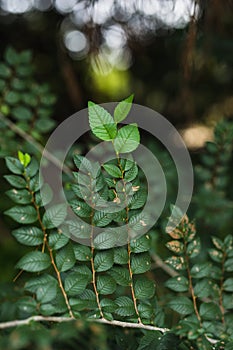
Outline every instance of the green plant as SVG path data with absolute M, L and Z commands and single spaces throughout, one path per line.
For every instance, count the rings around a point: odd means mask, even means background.
M 230 234 L 222 240 L 214 236 L 212 240 L 215 247 L 208 251 L 212 262 L 205 261 L 201 263 L 194 259 L 201 253 L 201 241 L 196 235 L 195 225 L 185 216 L 180 224 L 168 234 L 174 239 L 167 243 L 167 248 L 175 254 L 167 259 L 167 264 L 171 266 L 173 277 L 167 280 L 165 284 L 173 293 L 166 293 L 166 299 L 159 297 L 151 266 L 152 240 L 150 231 L 138 238 L 132 238 L 147 226 L 147 218 L 140 213 L 147 199 L 147 189 L 145 179 L 133 158 L 133 152 L 141 142 L 138 127 L 134 124 L 119 126 L 130 111 L 133 95 L 117 105 L 113 116 L 103 108 L 91 102 L 89 104 L 89 119 L 91 130 L 96 137 L 109 143 L 115 153 L 114 159 L 103 164 L 99 164 L 79 155 L 74 155 L 74 163 L 77 169 L 74 173 L 74 182 L 71 187 L 75 196 L 69 201 L 74 213 L 84 221 L 66 220 L 66 210 L 63 204 L 54 205 L 45 210 L 44 205 L 51 202 L 53 194 L 48 185 L 40 183 L 38 174 L 39 166 L 35 158 L 26 153 L 18 152 L 18 158 L 6 157 L 6 165 L 13 174 L 4 176 L 12 187 L 6 194 L 17 204 L 4 213 L 21 225 L 12 232 L 17 241 L 32 248 L 19 261 L 16 266 L 20 270 L 20 274 L 25 271 L 26 281 L 16 296 L 17 302 L 13 304 L 1 303 L 1 313 L 8 306 L 12 319 L 17 318 L 22 320 L 2 323 L 2 328 L 27 324 L 34 321 L 46 322 L 45 329 L 51 330 L 51 322 L 64 322 L 76 319 L 114 326 L 126 327 L 132 329 L 132 343 L 127 345 L 129 335 L 115 331 L 115 342 L 105 339 L 105 346 L 111 344 L 111 348 L 144 349 L 220 349 L 224 347 L 229 350 L 233 347 L 233 336 L 231 327 L 233 286 L 232 271 L 233 238 Z M 61 232 L 67 229 L 76 238 L 88 240 L 89 246 L 74 242 Z M 110 202 L 122 209 L 117 211 L 107 210 Z M 178 321 L 169 325 L 168 317 L 172 314 Z M 101 228 L 101 233 L 95 234 L 95 227 Z M 119 246 L 119 240 L 125 242 L 125 246 Z M 45 194 L 42 201 L 40 190 Z M 179 217 L 179 208 L 174 208 Z

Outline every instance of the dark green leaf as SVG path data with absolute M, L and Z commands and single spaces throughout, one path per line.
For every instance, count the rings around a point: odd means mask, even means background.
M 114 312 L 120 316 L 131 316 L 135 314 L 135 311 L 133 301 L 129 298 L 125 296 L 121 296 L 123 297 L 118 297 L 115 301 L 115 302 L 118 306 Z
M 127 249 L 124 247 L 117 247 L 119 248 L 114 248 L 114 263 L 117 264 L 121 265 L 126 264 L 128 263 L 129 257 Z
M 171 266 L 176 270 L 184 270 L 186 268 L 184 259 L 183 257 L 175 256 L 171 256 L 173 257 L 169 257 L 165 262 Z
M 16 188 L 23 189 L 21 188 L 26 188 L 26 182 L 24 178 L 20 176 L 14 175 L 5 175 L 4 177 L 10 184 L 11 185 L 15 187 Z
M 86 218 L 90 217 L 92 212 L 92 208 L 86 203 L 81 201 L 75 200 L 74 199 L 71 203 L 71 206 L 75 214 L 79 216 L 79 217 L 83 217 Z
M 36 251 L 34 252 L 30 252 L 28 253 L 20 259 L 16 266 L 16 268 L 17 268 L 30 272 L 37 272 L 42 271 L 48 268 L 51 264 L 50 258 L 46 253 L 38 252 L 40 251 Z
M 20 121 L 22 120 L 25 121 L 30 121 L 32 119 L 33 115 L 32 111 L 28 108 L 22 106 L 18 106 L 14 108 L 13 108 L 11 112 L 13 117 Z
M 229 292 L 233 292 L 233 278 L 229 278 L 225 280 L 223 286 L 224 290 Z
M 110 251 L 97 252 L 95 256 L 94 261 L 95 270 L 98 272 L 106 271 L 110 269 L 113 265 L 114 261 L 113 251 L 112 250 L 108 250 Z
M 30 246 L 36 246 L 42 244 L 44 239 L 44 235 L 41 229 L 38 228 L 33 226 L 28 226 L 26 227 L 21 227 L 12 231 L 12 235 L 17 239 L 17 241 L 23 244 Z
M 219 307 L 215 304 L 211 302 L 207 303 L 206 301 L 206 303 L 202 303 L 200 307 L 200 315 L 203 319 L 208 320 L 218 320 L 220 317 L 220 311 Z
M 50 302 L 52 300 L 56 297 L 57 293 L 58 284 L 57 280 L 53 277 L 47 274 L 43 274 L 43 275 L 33 278 L 26 282 L 25 287 L 24 287 L 26 291 L 29 291 L 33 293 L 36 293 L 38 301 L 44 303 Z
M 103 167 L 108 174 L 115 178 L 122 178 L 122 173 L 118 166 L 117 166 L 113 164 L 104 164 Z
M 149 270 L 151 266 L 151 262 L 150 255 L 147 253 L 143 253 L 139 254 L 131 254 L 131 265 L 132 273 L 134 274 L 138 274 L 143 273 Z
M 114 293 L 114 292 L 116 289 L 116 283 L 114 279 L 110 276 L 106 276 L 100 275 L 97 278 L 97 290 L 99 294 L 107 295 L 110 294 Z
M 57 252 L 56 259 L 56 264 L 59 271 L 62 272 L 66 271 L 70 269 L 74 266 L 76 261 L 72 245 L 70 244 L 67 245 Z
M 64 220 L 67 214 L 66 210 L 66 206 L 63 204 L 58 204 L 46 209 L 42 222 L 45 227 L 45 228 L 50 229 L 56 227 L 57 227 L 64 222 Z
M 112 248 L 115 246 L 117 239 L 114 229 L 110 229 L 98 234 L 94 240 L 94 244 L 95 248 L 102 250 L 103 249 L 107 249 Z
M 24 168 L 20 161 L 18 159 L 11 157 L 7 157 L 5 158 L 6 162 L 6 165 L 7 167 L 12 173 L 20 175 L 23 174 L 24 170 Z
M 15 206 L 5 211 L 5 214 L 9 216 L 14 220 L 19 223 L 23 224 L 27 224 L 35 222 L 37 219 L 37 213 L 34 207 L 27 205 L 29 206 Z
M 149 235 L 147 234 L 137 239 L 134 239 L 130 241 L 131 252 L 136 253 L 140 253 L 148 251 L 150 248 L 151 243 L 151 239 Z
M 189 286 L 188 279 L 185 277 L 181 275 L 179 276 L 178 276 L 168 279 L 165 284 L 166 286 L 167 287 L 174 291 L 179 292 L 187 292 L 189 290 Z
M 154 295 L 155 291 L 155 283 L 145 277 L 140 277 L 139 280 L 138 278 L 134 284 L 134 289 L 135 295 L 137 299 L 149 299 Z
M 26 190 L 10 189 L 12 190 L 7 191 L 6 193 L 11 200 L 18 204 L 29 204 L 32 200 L 32 195 Z
M 88 277 L 89 276 L 80 274 L 77 272 L 71 272 L 65 279 L 65 290 L 68 294 L 70 296 L 75 296 L 78 294 L 82 293 L 85 289 L 89 281 Z
M 204 263 L 198 263 L 193 266 L 191 270 L 191 273 L 192 277 L 196 278 L 200 278 L 207 277 L 210 275 L 212 264 L 208 262 Z
M 91 249 L 87 246 L 79 244 L 73 244 L 74 254 L 75 254 L 75 258 L 80 261 L 89 261 L 91 258 Z
M 168 304 L 169 307 L 173 310 L 182 315 L 188 315 L 194 312 L 193 305 L 190 299 L 186 297 L 174 297 Z
M 49 245 L 51 249 L 56 250 L 57 250 L 63 247 L 69 242 L 69 238 L 61 232 L 58 230 L 59 231 L 52 232 L 49 234 L 48 239 Z
M 130 282 L 130 277 L 128 269 L 122 267 L 114 266 L 108 273 L 112 276 L 119 285 L 124 286 L 129 286 Z

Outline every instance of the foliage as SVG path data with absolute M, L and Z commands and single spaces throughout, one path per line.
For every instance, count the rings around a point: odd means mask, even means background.
M 165 303 L 163 297 L 158 298 L 158 288 L 151 272 L 151 257 L 153 253 L 152 236 L 150 232 L 140 236 L 138 232 L 147 226 L 147 218 L 140 215 L 147 198 L 147 189 L 141 172 L 133 158 L 133 152 L 140 143 L 140 134 L 136 124 L 120 125 L 130 111 L 133 95 L 118 104 L 112 116 L 109 112 L 93 102 L 89 102 L 89 119 L 91 130 L 96 137 L 108 143 L 115 153 L 115 158 L 103 164 L 99 164 L 75 153 L 73 161 L 75 166 L 70 204 L 74 212 L 82 221 L 66 220 L 66 208 L 63 204 L 54 205 L 45 210 L 44 205 L 51 202 L 53 194 L 48 185 L 39 180 L 39 166 L 35 157 L 31 157 L 28 153 L 18 152 L 18 158 L 6 156 L 6 166 L 12 173 L 4 177 L 12 187 L 7 194 L 16 204 L 4 213 L 20 225 L 12 233 L 18 242 L 28 247 L 27 253 L 21 257 L 16 266 L 21 272 L 25 271 L 26 281 L 22 288 L 15 291 L 2 303 L 0 308 L 2 321 L 16 318 L 23 319 L 34 315 L 67 317 L 78 319 L 77 327 L 79 334 L 78 340 L 70 324 L 55 326 L 48 322 L 45 326 L 33 324 L 28 328 L 44 336 L 44 344 L 38 346 L 44 347 L 49 344 L 54 348 L 58 348 L 57 339 L 74 341 L 76 347 L 81 341 L 83 318 L 87 322 L 92 321 L 97 326 L 89 326 L 94 335 L 97 331 L 96 348 L 101 344 L 101 348 L 150 349 L 211 349 L 232 348 L 233 336 L 231 325 L 233 304 L 232 303 L 233 290 L 232 267 L 233 237 L 229 234 L 223 238 L 212 237 L 213 247 L 209 249 L 210 260 L 201 262 L 197 260 L 201 251 L 201 239 L 197 236 L 195 225 L 185 215 L 179 226 L 167 232 L 172 239 L 166 245 L 173 255 L 165 261 L 173 270 L 173 276 L 164 283 L 167 289 Z M 216 143 L 206 145 L 209 151 L 216 148 L 221 143 L 220 154 L 228 154 L 224 161 L 229 162 L 232 150 L 232 134 L 229 127 L 225 127 L 223 123 L 216 128 Z M 114 329 L 115 341 L 99 335 L 98 321 L 105 320 L 114 326 L 116 320 L 128 326 L 138 324 L 141 329 L 129 333 Z M 20 336 L 23 340 L 22 347 L 32 343 L 31 333 L 25 332 L 25 326 L 14 330 L 9 337 Z M 177 323 L 168 331 L 168 317 L 171 313 L 175 317 L 179 316 Z M 0 344 L 6 348 L 8 344 L 5 336 L 9 336 L 9 331 L 4 329 Z M 54 334 L 68 331 L 69 337 L 55 339 Z M 69 231 L 80 243 L 75 242 L 64 234 L 65 230 Z M 42 200 L 40 190 L 47 191 L 46 204 Z M 153 330 L 146 330 L 147 325 L 154 326 Z M 8 298 L 18 300 L 14 303 L 10 303 Z M 81 244 L 83 240 L 88 241 L 89 245 Z M 180 209 L 174 208 L 178 215 Z M 126 244 L 119 246 L 122 241 Z

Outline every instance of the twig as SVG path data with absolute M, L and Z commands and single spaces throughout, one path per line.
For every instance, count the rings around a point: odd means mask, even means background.
M 165 263 L 163 261 L 156 253 L 152 253 L 151 256 L 151 257 L 154 261 L 157 266 L 158 267 L 165 271 L 166 273 L 172 277 L 174 277 L 178 276 L 178 273 L 170 267 Z
M 14 133 L 18 135 L 30 144 L 31 144 L 45 157 L 55 165 L 60 168 L 62 167 L 63 170 L 66 174 L 71 175 L 72 173 L 70 169 L 64 164 L 61 164 L 61 162 L 55 156 L 50 153 L 37 141 L 30 135 L 28 134 L 22 129 L 16 125 L 9 119 L 0 113 L 0 118 Z
M 26 319 L 20 320 L 16 320 L 5 322 L 1 322 L 0 325 L 0 329 L 4 329 L 25 325 L 29 325 L 31 321 L 32 322 L 49 322 L 60 323 L 74 321 L 72 322 L 77 322 L 80 320 L 69 317 L 60 317 L 52 316 L 46 317 L 39 315 L 36 316 L 32 316 Z M 158 327 L 150 325 L 146 325 L 137 323 L 126 322 L 115 320 L 110 321 L 103 318 L 99 319 L 86 319 L 87 322 L 94 322 L 102 324 L 108 324 L 106 325 L 116 326 L 124 328 L 129 328 L 149 330 L 154 331 L 158 331 L 162 333 L 165 333 L 171 331 L 169 330 L 171 329 Z M 206 338 L 211 344 L 215 344 L 219 342 L 219 340 L 211 338 L 207 335 Z
M 53 322 L 60 323 L 65 322 L 74 321 L 74 318 L 68 317 L 58 317 L 52 316 L 46 317 L 38 315 L 36 316 L 32 316 L 26 319 L 21 320 L 17 320 L 6 322 L 4 322 L 0 323 L 0 329 L 5 329 L 14 327 L 18 326 L 27 325 L 31 322 Z M 133 328 L 149 330 L 155 331 L 159 331 L 162 333 L 168 332 L 169 330 L 170 329 L 157 327 L 154 326 L 135 323 L 126 322 L 115 320 L 110 321 L 103 318 L 101 319 L 87 319 L 88 322 L 95 322 L 103 324 L 109 324 L 107 325 L 117 326 L 125 328 Z

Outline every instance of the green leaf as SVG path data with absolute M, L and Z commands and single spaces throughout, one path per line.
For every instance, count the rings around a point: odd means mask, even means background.
M 118 166 L 117 166 L 113 164 L 104 164 L 103 167 L 108 174 L 115 178 L 122 178 L 122 173 Z
M 46 209 L 46 210 L 42 220 L 43 224 L 46 227 L 44 228 L 50 229 L 56 227 L 57 227 L 63 223 L 67 214 L 66 207 L 64 204 L 58 204 Z
M 16 50 L 15 50 L 10 46 L 8 46 L 5 51 L 4 56 L 5 59 L 8 64 L 14 66 L 18 64 L 19 60 L 19 56 Z
M 70 296 L 76 296 L 77 294 L 81 294 L 85 289 L 89 281 L 88 277 L 89 276 L 80 274 L 77 272 L 71 272 L 65 279 L 65 285 L 64 283 L 65 290 L 68 294 Z
M 20 161 L 18 159 L 11 157 L 6 157 L 5 159 L 7 168 L 13 173 L 18 175 L 22 175 L 24 171 L 24 168 Z
M 42 244 L 44 239 L 44 235 L 41 229 L 38 228 L 33 226 L 28 226 L 26 227 L 21 227 L 12 231 L 12 234 L 16 239 L 19 243 L 24 244 L 30 246 L 36 246 Z
M 139 190 L 133 195 L 129 205 L 130 209 L 138 209 L 143 207 L 146 202 L 147 198 L 147 192 L 144 190 Z
M 129 263 L 128 262 L 129 257 L 127 249 L 123 247 L 117 247 L 119 248 L 114 248 L 114 263 L 117 264 L 121 265 Z
M 118 132 L 116 137 L 114 141 L 114 147 L 116 152 L 119 153 L 128 153 L 134 151 L 138 146 L 140 142 L 140 137 L 137 125 L 135 124 L 128 124 L 130 125 L 123 126 Z
M 13 201 L 18 204 L 29 204 L 32 200 L 32 196 L 28 191 L 23 189 L 23 190 L 12 189 L 6 192 L 6 193 L 9 198 Z
M 105 298 L 103 298 L 100 302 L 101 307 L 103 311 L 108 312 L 114 312 L 117 306 L 113 300 Z
M 233 278 L 229 278 L 225 280 L 223 286 L 224 290 L 229 292 L 233 292 Z
M 147 234 L 140 237 L 141 238 L 131 240 L 130 243 L 131 252 L 134 253 L 140 253 L 148 251 L 150 248 L 151 243 L 151 239 L 149 235 Z
M 116 244 L 117 240 L 116 233 L 115 235 L 114 229 L 109 229 L 99 234 L 98 234 L 94 240 L 94 244 L 95 248 L 100 250 L 105 249 L 113 248 Z
M 0 63 L 0 77 L 5 78 L 9 78 L 11 75 L 11 71 L 9 67 L 5 64 L 4 63 Z
M 120 316 L 131 316 L 135 314 L 135 311 L 133 302 L 129 297 L 123 296 L 122 297 L 118 297 L 115 301 L 118 307 L 116 308 L 115 313 L 119 315 Z
M 154 316 L 154 306 L 149 304 L 148 301 L 144 301 L 144 302 L 141 301 L 138 305 L 138 309 L 141 319 L 147 319 L 151 320 Z M 158 313 L 157 314 L 158 316 Z
M 69 231 L 74 237 L 85 238 L 85 239 L 90 238 L 91 232 L 91 226 L 88 224 L 84 222 L 80 223 L 79 221 L 75 220 L 70 220 L 66 222 L 69 226 Z
M 54 250 L 57 250 L 65 246 L 69 241 L 69 237 L 68 237 L 65 235 L 59 230 L 54 232 L 49 233 L 48 240 L 50 248 Z
M 125 173 L 124 177 L 125 181 L 129 182 L 134 180 L 137 177 L 138 173 L 138 167 L 136 163 L 134 162 L 133 166 L 127 171 Z
M 80 155 L 76 155 L 76 153 L 73 158 L 75 164 L 77 168 L 77 169 L 81 169 L 81 171 L 87 173 L 87 174 L 92 172 L 92 165 L 90 161 L 85 157 Z
M 192 277 L 196 278 L 200 278 L 207 277 L 210 275 L 212 264 L 208 262 L 204 263 L 198 263 L 194 265 L 191 269 L 191 273 Z
M 228 272 L 232 272 L 233 270 L 233 258 L 229 258 L 231 259 L 227 259 L 224 264 L 225 270 Z
M 116 266 L 112 267 L 110 271 L 107 272 L 114 278 L 117 283 L 118 284 L 122 286 L 129 286 L 130 282 L 130 277 L 128 269 L 121 267 Z
M 35 129 L 39 131 L 40 133 L 44 134 L 49 132 L 50 131 L 56 126 L 56 122 L 54 120 L 41 118 L 37 120 L 36 119 L 35 125 Z
M 202 298 L 209 297 L 213 288 L 213 284 L 210 280 L 206 279 L 204 279 L 196 283 L 194 289 L 194 293 L 197 297 Z
M 35 222 L 37 219 L 37 213 L 34 207 L 27 205 L 29 206 L 15 206 L 11 208 L 4 212 L 5 214 L 9 216 L 14 220 L 19 223 L 24 224 L 29 224 Z
M 37 205 L 38 206 L 40 207 L 45 206 L 50 203 L 53 197 L 53 192 L 49 185 L 47 183 L 45 184 L 44 184 L 40 191 L 35 194 L 35 201 Z
M 114 261 L 113 251 L 112 250 L 108 250 L 110 251 L 97 252 L 94 259 L 94 266 L 96 271 L 99 272 L 106 271 L 110 269 L 113 265 Z
M 151 266 L 151 262 L 150 255 L 147 253 L 143 253 L 139 254 L 131 254 L 131 265 L 132 273 L 134 274 L 138 274 L 143 273 L 149 270 Z
M 158 350 L 161 348 L 158 348 L 159 342 L 160 337 L 161 339 L 161 335 L 159 332 L 155 331 L 151 332 L 149 332 L 140 339 L 139 348 L 138 346 L 137 350 L 147 350 L 158 349 Z M 165 350 L 165 348 L 164 347 L 163 349 Z M 162 347 L 161 349 L 162 350 Z
M 183 257 L 175 256 L 171 256 L 173 257 L 169 257 L 165 262 L 171 266 L 176 270 L 184 270 L 186 268 L 184 259 Z
M 133 101 L 134 96 L 133 94 L 119 103 L 117 105 L 114 111 L 114 119 L 116 123 L 118 123 L 122 121 L 126 118 L 130 111 L 132 105 L 132 101 Z
M 109 112 L 104 109 L 103 107 L 99 106 L 94 103 L 90 101 L 88 103 L 88 109 L 89 121 L 92 132 L 99 138 L 102 140 L 108 141 L 112 140 L 116 137 L 117 131 L 116 124 L 115 124 L 113 119 Z
M 193 258 L 197 256 L 198 255 L 199 255 L 201 248 L 201 244 L 200 239 L 199 237 L 195 239 L 188 244 L 187 249 L 187 254 L 191 257 L 189 258 Z
M 169 307 L 173 310 L 182 315 L 188 315 L 194 312 L 193 305 L 190 299 L 186 297 L 182 296 L 184 297 L 173 297 L 173 301 L 172 299 L 168 304 Z
M 92 208 L 86 203 L 75 199 L 70 203 L 73 210 L 75 214 L 79 216 L 79 217 L 83 217 L 86 218 L 90 217 L 92 212 Z
M 4 175 L 4 177 L 8 182 L 8 183 L 16 188 L 20 189 L 25 188 L 26 188 L 26 182 L 24 178 L 20 176 L 14 175 Z
M 96 211 L 93 217 L 93 225 L 100 227 L 104 227 L 108 225 L 112 220 L 111 214 L 107 213 L 103 211 Z
M 209 249 L 209 254 L 212 260 L 216 262 L 221 263 L 223 258 L 223 253 L 221 251 L 214 249 Z
M 199 312 L 201 317 L 206 320 L 217 320 L 219 319 L 221 314 L 220 311 L 219 307 L 215 304 L 211 302 L 204 302 L 206 303 L 202 303 L 200 307 L 200 311 Z
M 55 298 L 57 294 L 58 284 L 57 280 L 53 277 L 47 274 L 45 274 L 36 277 L 26 282 L 24 289 L 29 292 L 36 293 L 37 299 L 38 301 L 42 303 L 46 303 L 51 301 Z
M 16 119 L 20 121 L 30 121 L 32 119 L 33 115 L 32 111 L 28 108 L 23 106 L 18 106 L 14 108 L 13 108 L 11 112 L 12 116 Z
M 60 272 L 63 272 L 68 270 L 72 268 L 75 264 L 75 262 L 76 262 L 73 248 L 71 244 L 69 244 L 67 245 L 57 252 L 55 260 L 56 262 L 57 267 Z
M 147 278 L 145 277 L 140 277 L 139 280 L 138 278 L 134 284 L 134 289 L 135 295 L 137 299 L 148 299 L 152 298 L 155 292 L 155 283 Z
M 179 292 L 187 292 L 189 289 L 189 283 L 187 278 L 181 275 L 179 276 L 175 276 L 177 277 L 170 278 L 166 281 L 165 286 L 169 288 L 174 291 Z
M 114 293 L 116 289 L 116 283 L 114 279 L 110 276 L 99 275 L 97 278 L 97 290 L 99 294 L 106 295 Z
M 39 174 L 37 174 L 31 178 L 29 182 L 29 186 L 31 190 L 31 191 L 35 192 L 39 190 L 41 187 L 43 183 L 40 180 Z
M 37 304 L 35 300 L 31 297 L 24 296 L 26 297 L 21 297 L 16 303 L 18 311 L 19 317 L 25 318 L 37 314 Z
M 223 251 L 224 249 L 224 244 L 218 237 L 212 236 L 211 238 L 214 245 L 217 249 Z
M 20 259 L 16 266 L 16 268 L 17 268 L 30 272 L 37 272 L 42 271 L 48 268 L 51 264 L 50 258 L 46 253 L 38 252 L 40 251 L 36 251 L 34 252 L 30 252 L 28 253 Z
M 12 91 L 9 91 L 5 96 L 5 102 L 10 105 L 15 105 L 19 102 L 20 98 L 20 94 L 16 92 Z
M 74 254 L 75 254 L 75 258 L 80 261 L 89 261 L 91 258 L 91 251 L 90 247 L 84 245 L 78 244 L 73 244 Z

